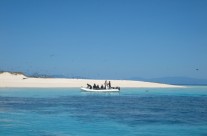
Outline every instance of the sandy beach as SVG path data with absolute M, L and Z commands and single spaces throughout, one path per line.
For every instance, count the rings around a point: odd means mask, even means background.
M 77 79 L 57 78 L 38 78 L 28 77 L 22 74 L 16 73 L 2 72 L 4 73 L 0 73 L 0 86 L 1 88 L 10 87 L 18 87 L 39 88 L 76 88 L 85 87 L 87 83 L 93 85 L 94 83 L 100 85 L 102 85 L 103 84 L 105 80 L 101 80 L 83 79 Z M 127 88 L 174 88 L 181 87 L 183 86 L 171 85 L 158 83 L 146 82 L 141 81 L 121 80 L 110 80 L 112 84 L 112 86 L 116 87 L 117 86 Z

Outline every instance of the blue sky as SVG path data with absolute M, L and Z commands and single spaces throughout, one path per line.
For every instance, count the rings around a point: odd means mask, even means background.
M 207 78 L 207 0 L 107 0 L 47 0 L 0 0 L 0 70 L 9 71 L 20 71 L 28 73 L 33 73 L 37 72 L 45 74 L 63 74 L 69 76 L 77 76 L 101 78 L 123 78 L 138 77 L 149 78 L 171 76 L 184 76 L 198 78 Z

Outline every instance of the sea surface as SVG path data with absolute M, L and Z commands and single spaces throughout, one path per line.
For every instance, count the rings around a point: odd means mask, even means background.
M 207 86 L 188 86 L 187 88 L 171 89 L 148 88 L 136 89 L 122 89 L 120 93 L 91 93 L 81 92 L 78 88 L 70 89 L 46 89 L 0 88 L 0 135 L 3 136 L 207 136 Z

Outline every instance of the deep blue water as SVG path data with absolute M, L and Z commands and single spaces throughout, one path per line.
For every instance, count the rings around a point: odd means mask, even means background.
M 121 135 L 126 136 L 207 136 L 207 86 L 189 86 L 191 87 L 179 89 L 157 89 L 153 88 L 149 89 L 145 88 L 141 89 L 122 89 L 120 93 L 88 93 L 82 92 L 78 89 L 14 89 L 5 88 L 0 90 L 0 135 L 3 136 L 104 136 L 108 135 L 119 136 Z

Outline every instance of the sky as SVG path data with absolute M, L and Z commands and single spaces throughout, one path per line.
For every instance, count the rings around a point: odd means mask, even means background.
M 149 78 L 153 78 L 175 76 L 181 76 L 197 78 L 207 78 L 207 0 L 17 0 L 0 0 L 0 71 L 19 71 L 27 73 L 37 73 L 53 75 L 61 75 L 100 78 L 110 78 L 119 79 L 135 77 Z

